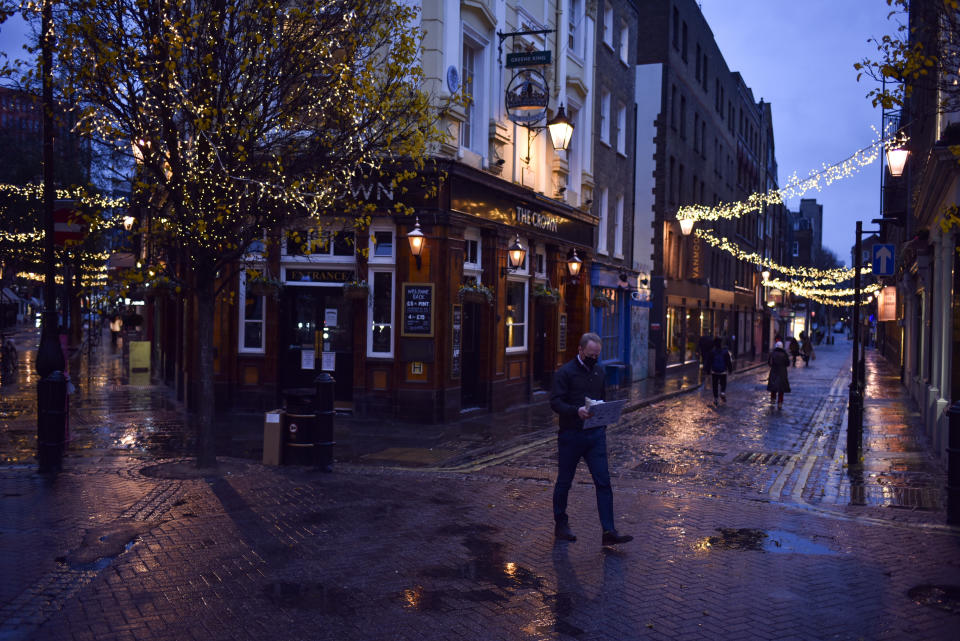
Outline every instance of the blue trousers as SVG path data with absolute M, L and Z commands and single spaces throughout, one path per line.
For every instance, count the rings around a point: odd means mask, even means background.
M 575 474 L 577 466 L 581 458 L 586 461 L 595 486 L 598 510 L 601 524 L 604 531 L 614 531 L 613 497 L 608 465 L 605 428 L 563 431 L 558 434 L 558 474 L 553 496 L 554 517 L 557 524 L 566 524 L 568 520 L 566 512 L 568 496 Z

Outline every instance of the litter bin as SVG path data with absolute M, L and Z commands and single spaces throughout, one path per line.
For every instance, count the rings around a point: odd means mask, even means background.
M 312 465 L 316 460 L 316 447 L 317 417 L 313 407 L 315 392 L 314 388 L 295 388 L 282 391 L 284 406 L 284 443 L 283 464 Z

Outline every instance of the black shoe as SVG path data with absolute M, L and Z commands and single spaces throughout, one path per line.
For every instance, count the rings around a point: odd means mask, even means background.
M 604 531 L 602 537 L 602 545 L 610 545 L 630 542 L 633 540 L 633 536 L 629 535 L 623 535 L 619 534 L 615 531 Z
M 573 533 L 568 524 L 564 523 L 555 525 L 555 538 L 561 540 L 572 541 L 570 542 L 576 541 L 577 537 Z

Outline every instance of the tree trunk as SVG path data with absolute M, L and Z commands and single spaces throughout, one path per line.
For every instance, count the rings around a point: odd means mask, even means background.
M 214 398 L 214 355 L 213 335 L 215 304 L 215 284 L 212 278 L 201 277 L 197 290 L 197 321 L 199 354 L 198 371 L 199 384 L 197 450 L 197 468 L 217 467 L 214 418 L 215 403 Z

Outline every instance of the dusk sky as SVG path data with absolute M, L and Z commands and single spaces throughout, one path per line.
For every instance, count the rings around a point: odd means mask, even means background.
M 781 186 L 795 172 L 803 176 L 824 164 L 840 161 L 871 142 L 880 126 L 881 112 L 864 97 L 872 86 L 871 81 L 857 82 L 853 63 L 865 56 L 875 57 L 876 49 L 867 39 L 895 32 L 895 23 L 887 19 L 888 7 L 883 0 L 702 0 L 701 7 L 730 70 L 740 72 L 758 100 L 762 98 L 772 104 L 776 150 Z M 841 260 L 848 262 L 857 218 L 866 221 L 879 216 L 880 164 L 874 162 L 854 177 L 829 185 L 824 191 L 806 194 L 824 204 L 824 245 L 833 250 Z M 0 27 L 0 48 L 12 56 L 22 55 L 20 48 L 27 30 L 21 21 L 14 19 Z M 789 207 L 796 209 L 799 201 L 788 202 Z
M 756 98 L 771 102 L 780 185 L 796 172 L 802 177 L 825 163 L 831 165 L 870 143 L 877 134 L 869 127 L 881 128 L 881 112 L 864 96 L 876 84 L 866 78 L 858 83 L 853 63 L 866 56 L 876 58 L 876 47 L 866 39 L 894 33 L 897 25 L 886 17 L 890 9 L 883 0 L 704 0 L 699 4 L 730 70 L 740 72 Z M 869 221 L 879 216 L 881 170 L 879 161 L 862 169 L 857 175 L 805 196 L 817 199 L 824 207 L 823 244 L 849 264 L 857 219 L 863 220 L 870 229 Z M 797 210 L 798 200 L 787 202 L 791 209 Z

